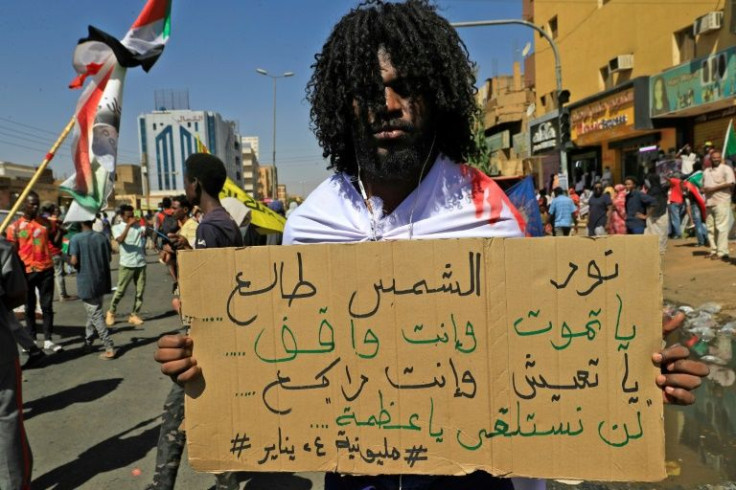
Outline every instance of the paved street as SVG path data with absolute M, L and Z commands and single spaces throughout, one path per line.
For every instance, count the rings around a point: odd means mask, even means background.
M 149 255 L 147 283 L 142 314 L 145 324 L 137 329 L 124 321 L 132 304 L 132 288 L 118 307 L 119 321 L 114 328 L 113 340 L 119 349 L 119 358 L 112 361 L 100 360 L 97 354 L 86 354 L 82 351 L 85 314 L 81 301 L 54 303 L 56 328 L 55 341 L 64 346 L 64 352 L 49 355 L 41 367 L 23 371 L 26 426 L 34 455 L 33 490 L 53 489 L 142 489 L 150 482 L 155 464 L 155 448 L 158 437 L 162 407 L 172 382 L 161 373 L 153 355 L 156 341 L 161 334 L 177 331 L 178 318 L 171 309 L 171 281 L 154 255 Z M 282 475 L 276 477 L 256 477 L 248 482 L 248 489 L 322 489 L 312 482 L 322 481 L 319 475 L 294 476 Z M 176 488 L 191 489 L 211 488 L 214 484 L 214 476 L 194 473 L 184 461 Z M 71 293 L 76 292 L 76 282 L 73 276 L 66 280 Z M 113 281 L 115 285 L 117 271 L 113 270 Z M 109 305 L 109 295 L 104 306 Z

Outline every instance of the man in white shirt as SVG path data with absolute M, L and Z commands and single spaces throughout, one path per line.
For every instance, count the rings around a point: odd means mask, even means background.
M 722 163 L 721 152 L 713 151 L 710 155 L 711 167 L 704 170 L 703 175 L 703 190 L 705 195 L 707 216 L 706 223 L 711 250 L 709 258 L 713 260 L 722 260 L 726 262 L 730 262 L 728 246 L 728 235 L 731 216 L 731 203 L 735 180 L 734 171 L 727 165 Z

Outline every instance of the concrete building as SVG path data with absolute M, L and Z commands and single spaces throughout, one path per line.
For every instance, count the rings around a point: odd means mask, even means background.
M 261 165 L 258 170 L 259 174 L 256 193 L 259 195 L 258 199 L 271 199 L 278 198 L 274 196 L 274 187 L 278 188 L 278 178 L 276 170 L 273 165 Z M 274 184 L 274 179 L 276 183 Z
M 516 62 L 513 66 L 513 75 L 500 75 L 487 80 L 479 89 L 476 100 L 483 109 L 483 120 L 486 146 L 490 153 L 490 159 L 488 173 L 492 176 L 520 176 L 531 172 L 531 168 L 525 169 L 525 160 L 528 156 L 527 143 L 528 118 L 527 113 L 528 107 L 533 101 L 533 92 L 526 85 L 522 77 L 520 63 Z
M 280 202 L 281 201 L 285 206 L 288 198 L 287 190 L 287 186 L 284 184 L 278 184 L 277 189 L 277 198 Z
M 563 88 L 570 91 L 571 138 L 575 146 L 568 154 L 571 184 L 585 178 L 587 184 L 607 167 L 611 169 L 615 182 L 620 182 L 625 175 L 641 175 L 645 166 L 659 151 L 679 148 L 687 141 L 701 148 L 706 139 L 722 140 L 728 120 L 734 113 L 733 101 L 736 94 L 736 54 L 733 50 L 736 40 L 732 1 L 717 4 L 697 2 L 670 4 L 666 2 L 643 3 L 606 0 L 578 3 L 523 0 L 523 17 L 544 28 L 557 43 L 561 59 Z M 535 35 L 535 63 L 536 119 L 530 123 L 548 129 L 556 124 L 557 99 L 553 52 L 544 38 Z M 560 171 L 554 148 L 547 152 L 549 171 Z
M 223 119 L 219 113 L 208 111 L 172 110 L 170 111 L 157 111 L 139 116 L 139 142 L 143 168 L 144 194 L 155 196 L 171 195 L 183 193 L 184 189 L 183 177 L 184 163 L 189 155 L 197 150 L 197 137 L 206 146 L 211 153 L 219 157 L 225 164 L 229 178 L 241 186 L 243 186 L 241 140 L 236 123 Z
M 36 171 L 37 167 L 18 164 L 4 161 L 0 161 L 0 209 L 10 209 L 15 202 L 18 196 L 25 188 Z M 39 194 L 39 198 L 41 202 L 49 201 L 58 204 L 65 204 L 71 201 L 71 197 L 67 200 L 63 200 L 60 195 L 57 182 L 55 180 L 51 169 L 46 168 L 42 173 L 32 189 Z
M 140 166 L 135 164 L 117 164 L 116 167 L 114 189 L 114 193 L 117 195 L 134 194 L 139 195 L 143 194 L 143 186 Z
M 258 191 L 259 169 L 258 149 L 259 141 L 258 137 L 241 137 L 242 159 L 243 168 L 242 172 L 243 180 L 243 187 L 246 192 L 256 199 L 259 199 Z

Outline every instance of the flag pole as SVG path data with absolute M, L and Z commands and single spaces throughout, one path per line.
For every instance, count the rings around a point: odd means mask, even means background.
M 0 234 L 4 233 L 30 192 L 47 166 L 54 157 L 59 147 L 74 127 L 75 121 L 75 116 L 72 117 L 52 147 L 49 151 L 31 179 L 19 196 L 6 217 L 0 226 Z

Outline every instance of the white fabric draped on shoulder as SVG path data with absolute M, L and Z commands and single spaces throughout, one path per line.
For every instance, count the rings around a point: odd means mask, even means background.
M 411 238 L 422 239 L 485 237 L 524 237 L 525 223 L 521 215 L 494 181 L 472 167 L 454 162 L 440 154 L 422 183 L 389 215 L 383 216 L 380 198 L 372 198 L 372 215 L 349 176 L 341 173 L 331 176 L 313 191 L 305 202 L 292 213 L 287 221 L 283 241 L 284 245 L 295 244 L 353 242 L 377 240 L 394 240 Z

